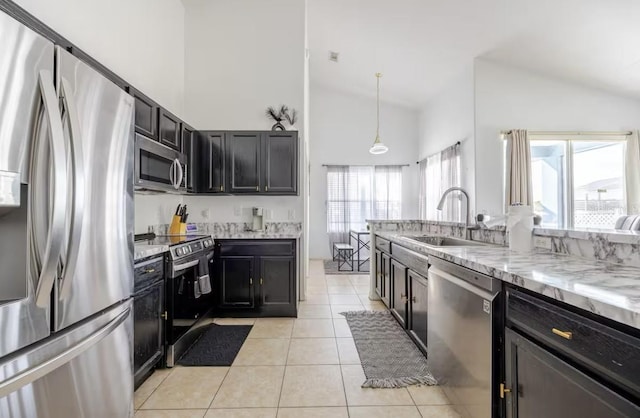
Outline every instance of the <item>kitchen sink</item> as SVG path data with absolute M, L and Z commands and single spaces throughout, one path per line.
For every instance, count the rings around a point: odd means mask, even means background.
M 415 240 L 424 243 L 428 245 L 439 247 L 460 246 L 483 246 L 488 245 L 481 242 L 449 237 L 428 235 L 423 236 L 404 236 L 404 238 Z

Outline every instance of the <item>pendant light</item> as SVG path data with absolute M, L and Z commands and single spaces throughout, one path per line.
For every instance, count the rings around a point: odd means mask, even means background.
M 384 143 L 380 140 L 379 133 L 379 126 L 380 102 L 379 97 L 380 83 L 380 79 L 383 75 L 380 73 L 376 73 L 377 83 L 377 117 L 376 136 L 373 144 L 369 150 L 370 153 L 375 155 L 379 154 L 383 154 L 388 151 L 388 147 L 384 145 Z

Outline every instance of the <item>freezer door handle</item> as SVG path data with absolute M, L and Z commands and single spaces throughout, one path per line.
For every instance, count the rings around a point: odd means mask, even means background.
M 75 345 L 68 349 L 48 359 L 37 365 L 27 369 L 4 380 L 0 381 L 0 399 L 48 374 L 57 368 L 69 362 L 95 345 L 112 333 L 129 316 L 131 308 L 127 309 L 108 322 L 108 323 L 81 340 Z
M 50 147 L 50 157 L 53 164 L 53 168 L 50 179 L 53 189 L 50 194 L 51 210 L 49 216 L 49 222 L 44 255 L 41 259 L 39 278 L 36 293 L 36 304 L 40 307 L 48 307 L 50 300 L 50 294 L 57 276 L 58 261 L 62 250 L 66 212 L 67 188 L 67 171 L 66 154 L 62 121 L 58 105 L 58 98 L 54 88 L 52 73 L 46 70 L 41 70 L 39 74 L 39 86 L 45 113 L 48 120 Z M 32 180 L 36 177 L 33 173 L 36 168 L 35 162 L 32 166 Z M 34 148 L 35 152 L 39 152 L 39 145 L 35 144 Z M 36 217 L 35 211 L 31 210 L 31 215 Z M 37 236 L 34 232 L 33 238 L 37 240 Z
M 62 300 L 68 297 L 71 287 L 71 282 L 74 276 L 77 263 L 84 216 L 83 216 L 85 200 L 85 173 L 80 125 L 78 118 L 78 113 L 72 89 L 68 81 L 63 77 L 61 77 L 61 95 L 64 103 L 69 124 L 70 142 L 69 150 L 71 155 L 70 162 L 72 172 L 73 186 L 71 196 L 71 226 L 68 246 L 61 276 L 61 288 L 59 298 Z

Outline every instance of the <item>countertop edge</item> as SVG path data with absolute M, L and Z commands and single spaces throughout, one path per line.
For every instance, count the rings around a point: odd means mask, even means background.
M 422 254 L 439 258 L 487 275 L 500 280 L 584 310 L 592 313 L 640 330 L 640 311 L 635 307 L 627 307 L 616 305 L 589 295 L 541 281 L 537 281 L 534 277 L 526 277 L 515 272 L 508 271 L 508 267 L 498 268 L 467 259 L 458 255 L 447 252 L 447 248 L 434 248 L 400 236 L 394 231 L 375 231 L 374 233 L 384 238 Z M 562 254 L 555 254 L 545 251 L 537 251 L 533 256 L 537 254 L 553 256 L 562 259 L 580 261 L 574 257 Z M 504 251 L 505 247 L 489 246 Z M 604 262 L 598 262 L 604 265 L 611 264 Z

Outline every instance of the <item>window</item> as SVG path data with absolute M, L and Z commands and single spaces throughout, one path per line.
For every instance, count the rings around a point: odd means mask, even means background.
M 366 229 L 366 219 L 400 219 L 402 207 L 402 166 L 329 166 L 327 172 L 327 232 L 338 234 L 348 234 L 350 229 Z M 334 242 L 346 242 L 339 239 L 347 239 L 343 236 L 336 236 Z
M 449 187 L 460 186 L 461 168 L 459 149 L 459 145 L 455 145 L 440 152 L 430 156 L 420 162 L 420 179 L 419 210 L 421 219 L 428 220 L 436 220 L 458 222 L 463 222 L 461 202 L 459 194 L 454 193 L 448 195 L 442 211 L 437 210 L 437 206 L 442 195 Z
M 534 211 L 542 217 L 542 225 L 547 227 L 562 228 L 613 228 L 618 217 L 626 213 L 624 185 L 625 142 L 618 140 L 531 140 L 532 179 Z

